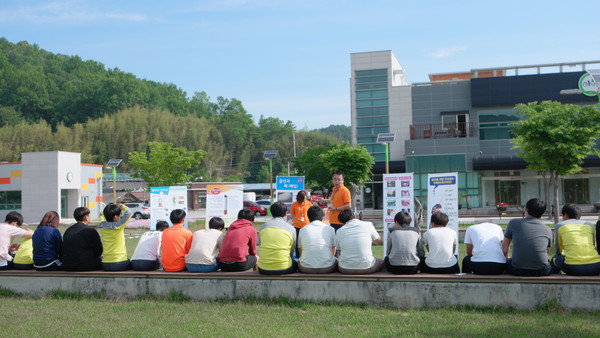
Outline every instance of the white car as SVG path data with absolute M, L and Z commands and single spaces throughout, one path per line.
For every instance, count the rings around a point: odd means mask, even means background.
M 138 219 L 149 219 L 150 217 L 150 208 L 148 204 L 140 203 L 125 203 L 125 204 L 131 211 L 133 215 L 133 218 Z

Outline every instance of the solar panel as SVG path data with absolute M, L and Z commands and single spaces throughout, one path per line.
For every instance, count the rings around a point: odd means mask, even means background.
M 122 159 L 110 159 L 106 165 L 104 166 L 107 168 L 115 168 L 119 166 L 119 165 L 122 161 Z
M 587 70 L 587 72 L 594 80 L 600 87 L 600 69 L 596 69 L 592 70 Z
M 396 134 L 394 133 L 379 133 L 377 137 L 377 143 L 383 143 L 394 142 Z
M 272 159 L 276 157 L 278 153 L 278 150 L 268 150 L 264 152 L 263 158 L 266 159 Z

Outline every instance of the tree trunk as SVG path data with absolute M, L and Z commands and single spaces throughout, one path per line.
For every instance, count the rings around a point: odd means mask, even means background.
M 547 183 L 545 189 L 545 201 L 547 205 L 548 217 L 548 219 L 552 219 L 553 215 L 551 206 L 552 202 L 553 199 L 550 197 L 554 196 L 550 194 L 551 190 L 554 194 L 554 173 L 550 171 Z
M 559 222 L 559 205 L 558 184 L 558 179 L 559 177 L 558 173 L 553 173 L 553 186 L 554 198 L 553 202 L 554 206 L 553 213 L 554 222 L 555 224 Z
M 543 179 L 544 183 L 544 201 L 549 204 L 550 202 L 550 193 L 552 181 L 551 177 L 547 177 L 548 173 L 545 171 L 543 171 L 542 174 Z

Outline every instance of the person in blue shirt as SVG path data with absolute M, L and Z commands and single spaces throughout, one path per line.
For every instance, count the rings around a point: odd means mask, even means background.
M 56 211 L 49 211 L 44 215 L 32 237 L 33 249 L 33 256 L 34 268 L 39 271 L 47 271 L 62 270 L 62 264 L 61 260 L 62 254 L 62 237 L 60 231 L 57 229 L 60 221 L 60 217 Z

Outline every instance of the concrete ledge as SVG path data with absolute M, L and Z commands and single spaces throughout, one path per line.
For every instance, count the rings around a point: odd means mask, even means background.
M 264 276 L 254 272 L 232 273 L 173 273 L 158 271 L 145 273 L 129 271 L 116 273 L 100 271 L 75 273 L 65 272 L 9 271 L 0 271 L 0 287 L 33 296 L 43 296 L 54 289 L 80 293 L 103 293 L 109 296 L 132 298 L 147 295 L 166 295 L 175 290 L 195 300 L 231 299 L 251 297 L 268 298 L 284 297 L 297 300 L 328 301 L 408 308 L 455 306 L 511 307 L 522 309 L 531 309 L 551 303 L 571 310 L 600 311 L 600 277 L 551 276 L 547 277 L 482 276 L 474 275 L 459 276 L 422 274 L 403 276 L 381 273 L 369 275 L 342 275 L 337 273 L 324 275 L 296 274 L 277 276 Z

